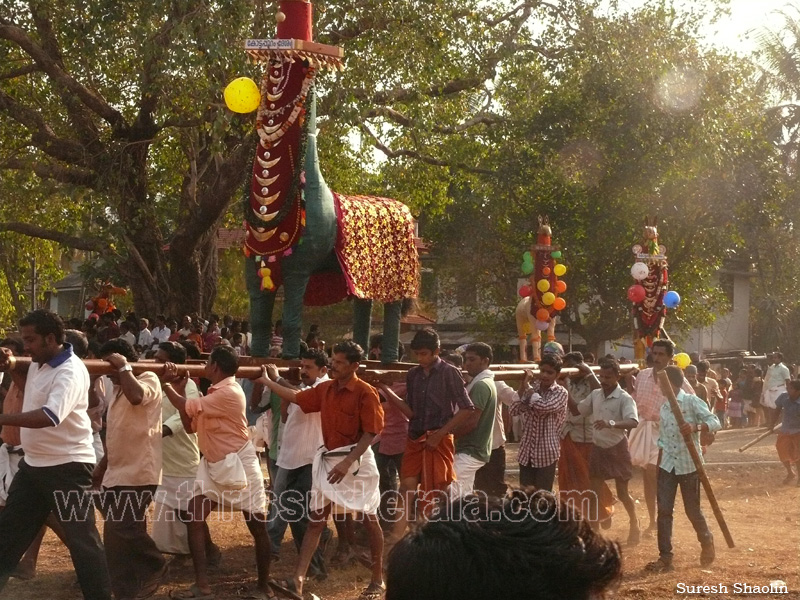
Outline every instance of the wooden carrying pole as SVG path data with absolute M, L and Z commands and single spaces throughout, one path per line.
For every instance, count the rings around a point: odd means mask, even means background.
M 697 471 L 710 503 L 713 512 L 729 548 L 735 547 L 733 539 L 717 501 L 705 470 L 704 465 L 695 445 L 691 433 L 682 434 L 683 438 Z M 662 370 L 657 376 L 662 393 L 668 400 L 673 414 L 679 427 L 683 426 L 686 422 L 679 406 L 666 372 Z
M 740 453 L 745 451 L 759 442 L 773 434 L 781 427 L 782 423 L 778 423 L 771 429 L 763 433 L 753 440 L 747 443 L 738 449 Z
M 260 364 L 277 364 L 282 375 L 290 379 L 298 379 L 298 363 L 287 361 L 259 359 L 262 363 L 239 366 L 236 377 L 247 379 L 257 379 L 263 373 Z M 407 369 L 370 369 L 362 367 L 358 372 L 358 377 L 371 384 L 384 383 L 389 384 L 400 381 L 405 381 L 407 374 Z M 88 359 L 83 361 L 91 375 L 105 375 L 114 373 L 115 369 L 104 360 Z M 138 375 L 144 372 L 153 372 L 159 375 L 164 374 L 164 364 L 152 361 L 140 361 L 131 364 L 134 375 Z M 525 376 L 525 369 L 494 371 L 495 379 L 501 381 L 521 381 Z M 178 372 L 188 371 L 189 375 L 196 378 L 204 376 L 204 364 L 196 363 L 179 365 Z M 31 363 L 30 357 L 13 357 L 8 369 L 26 373 Z M 572 376 L 579 374 L 578 369 L 568 368 L 561 371 L 561 375 Z M 621 365 L 629 370 L 635 367 L 634 365 Z M 539 374 L 537 369 L 532 369 L 535 377 Z M 596 372 L 599 367 L 591 367 Z

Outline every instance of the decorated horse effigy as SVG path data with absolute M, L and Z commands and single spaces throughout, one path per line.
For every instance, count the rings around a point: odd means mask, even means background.
M 565 274 L 568 268 L 561 262 L 562 253 L 559 247 L 552 244 L 552 231 L 547 216 L 540 216 L 536 242 L 531 249 L 523 254 L 522 272 L 529 277 L 529 285 L 523 285 L 518 292 L 521 297 L 515 312 L 518 332 L 520 362 L 528 362 L 527 349 L 528 335 L 531 336 L 532 353 L 531 360 L 538 361 L 541 357 L 541 333 L 547 331 L 547 342 L 555 342 L 556 317 L 566 306 L 566 302 L 562 296 L 567 288 L 566 283 L 559 278 Z
M 658 217 L 645 217 L 643 240 L 632 247 L 635 262 L 631 268 L 631 274 L 636 282 L 628 288 L 627 295 L 632 304 L 631 312 L 633 320 L 635 357 L 640 363 L 644 362 L 646 355 L 654 340 L 665 336 L 664 325 L 668 308 L 676 308 L 680 302 L 680 296 L 674 291 L 668 291 L 668 264 L 665 246 L 659 244 L 657 225 Z
M 281 0 L 277 14 L 277 38 L 246 40 L 245 50 L 253 62 L 266 66 L 259 91 L 251 80 L 233 81 L 226 91 L 226 102 L 233 111 L 248 112 L 258 108 L 256 123 L 258 139 L 252 170 L 244 192 L 246 274 L 253 336 L 252 355 L 267 356 L 276 291 L 283 285 L 283 358 L 299 357 L 302 305 L 330 305 L 350 297 L 354 302 L 353 340 L 367 349 L 373 299 L 385 303 L 382 362 L 396 362 L 402 302 L 417 296 L 419 266 L 412 215 L 403 203 L 388 198 L 343 195 L 331 192 L 321 173 L 317 150 L 316 81 L 321 68 L 342 69 L 342 48 L 312 42 L 312 4 L 306 0 Z

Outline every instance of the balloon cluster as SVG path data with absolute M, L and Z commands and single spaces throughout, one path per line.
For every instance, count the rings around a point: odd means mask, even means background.
M 636 283 L 628 288 L 627 293 L 628 299 L 633 303 L 637 304 L 643 301 L 646 296 L 646 290 L 642 283 Z M 650 268 L 645 262 L 636 262 L 631 268 L 631 275 L 637 282 L 641 282 L 648 278 L 650 274 Z M 680 295 L 676 292 L 671 290 L 665 293 L 663 299 L 663 305 L 670 309 L 674 309 L 678 307 L 681 301 Z
M 550 253 L 552 267 L 546 266 L 542 268 L 539 279 L 534 283 L 538 294 L 528 285 L 522 286 L 519 291 L 521 298 L 532 296 L 532 303 L 539 307 L 535 313 L 536 321 L 535 325 L 538 330 L 544 331 L 549 328 L 551 319 L 560 311 L 566 309 L 566 301 L 560 295 L 566 292 L 567 288 L 566 283 L 558 278 L 566 274 L 567 268 L 564 264 L 556 262 L 563 257 L 561 251 L 555 250 Z M 533 258 L 531 252 L 524 252 L 523 257 L 522 270 L 524 274 L 531 275 L 534 270 Z
M 246 77 L 240 77 L 230 82 L 224 90 L 224 98 L 226 105 L 231 111 L 244 114 L 252 112 L 259 107 L 261 99 L 261 94 L 258 86 L 254 80 Z

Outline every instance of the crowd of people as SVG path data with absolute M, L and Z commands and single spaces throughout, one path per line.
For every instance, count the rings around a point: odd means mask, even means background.
M 517 390 L 495 378 L 493 347 L 477 341 L 454 352 L 443 352 L 435 329 L 418 330 L 409 346 L 417 365 L 409 369 L 405 381 L 370 385 L 356 375 L 366 351 L 351 341 L 338 342 L 326 352 L 317 327 L 300 357 L 300 381 L 289 381 L 270 363 L 255 382 L 236 378 L 240 355 L 248 354 L 247 324 L 185 316 L 181 328 L 159 316 L 151 330 L 146 319 L 102 317 L 99 322 L 68 330 L 55 314 L 40 309 L 20 320 L 20 336 L 2 341 L 0 368 L 8 370 L 0 423 L 0 591 L 10 577 L 32 578 L 43 534 L 49 526 L 69 549 L 84 598 L 125 600 L 155 595 L 169 571 L 191 556 L 195 583 L 170 593 L 175 598 L 214 599 L 211 574 L 225 557 L 207 520 L 218 511 L 241 511 L 252 539 L 258 577 L 251 598 L 302 598 L 307 582 L 325 580 L 330 568 L 360 561 L 372 574 L 359 599 L 482 598 L 502 593 L 524 599 L 524 589 L 536 589 L 536 598 L 597 598 L 621 576 L 620 546 L 601 535 L 615 514 L 610 480 L 629 521 L 628 546 L 637 545 L 643 535 L 656 534 L 659 557 L 646 567 L 652 571 L 671 571 L 673 514 L 677 487 L 700 544 L 699 564 L 706 566 L 715 560 L 714 540 L 700 508 L 700 477 L 682 436 L 690 435 L 700 455 L 727 419 L 735 428 L 730 400 L 737 395 L 752 402 L 759 380 L 745 370 L 733 390 L 702 360 L 684 372 L 671 364 L 675 348 L 670 341 L 656 340 L 644 371 L 622 370 L 614 357 L 592 358 L 548 343 L 535 375 L 529 370 Z M 758 395 L 768 425 L 783 419 L 777 446 L 791 481 L 800 455 L 800 386 L 775 354 Z M 271 576 L 288 527 L 299 554 L 290 576 L 282 579 Z M 643 531 L 628 487 L 635 467 L 642 468 L 649 524 Z M 518 439 L 519 490 L 509 490 L 506 473 L 506 443 Z M 686 422 L 680 427 L 658 382 L 664 371 Z M 110 375 L 89 374 L 80 358 L 103 358 L 110 366 Z M 192 379 L 184 364 L 207 351 L 203 378 Z M 142 356 L 164 364 L 162 375 L 132 369 Z M 503 556 L 527 556 L 526 568 L 507 571 Z M 474 561 L 492 562 L 491 577 L 475 577 Z M 331 559 L 326 555 L 333 521 L 338 545 Z M 28 371 L 12 368 L 22 354 L 32 358 Z M 104 518 L 102 542 L 95 523 L 95 508 Z M 577 368 L 577 376 L 562 377 L 564 366 Z M 277 327 L 271 345 L 279 350 L 282 339 Z M 267 452 L 264 478 L 260 451 Z M 727 400 L 722 416 L 717 400 Z
M 74 318 L 65 323 L 65 327 L 83 332 L 91 348 L 98 348 L 109 340 L 120 338 L 126 341 L 143 357 L 152 358 L 158 350 L 159 343 L 168 342 L 178 342 L 185 346 L 191 357 L 210 352 L 218 345 L 231 346 L 238 356 L 249 355 L 252 338 L 248 321 L 235 319 L 226 314 L 222 319 L 216 314 L 211 314 L 205 319 L 197 314 L 185 315 L 179 319 L 158 314 L 154 319 L 139 317 L 132 311 L 123 316 L 119 309 L 114 309 L 99 316 L 94 313 L 84 320 Z M 278 321 L 271 345 L 279 350 L 282 340 L 280 333 L 280 323 Z

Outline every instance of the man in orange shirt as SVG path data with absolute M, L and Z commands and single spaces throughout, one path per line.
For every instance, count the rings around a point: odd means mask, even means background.
M 303 541 L 294 579 L 271 583 L 276 590 L 287 597 L 302 600 L 304 583 L 309 565 L 334 504 L 348 512 L 364 513 L 366 529 L 369 535 L 372 572 L 372 580 L 361 595 L 359 600 L 376 600 L 383 597 L 385 590 L 382 571 L 383 537 L 377 514 L 380 502 L 379 475 L 371 447 L 372 441 L 384 427 L 384 415 L 376 389 L 355 376 L 364 350 L 351 340 L 334 345 L 329 371 L 332 380 L 306 390 L 299 391 L 276 384 L 277 370 L 274 365 L 264 366 L 265 373 L 258 381 L 282 398 L 295 403 L 306 413 L 320 412 L 324 446 L 318 450 L 313 463 L 309 526 Z
M 217 346 L 211 353 L 205 368 L 205 375 L 212 383 L 206 396 L 189 399 L 185 398 L 185 387 L 189 377 L 186 371 L 179 377 L 179 367 L 172 363 L 166 362 L 163 389 L 172 404 L 179 411 L 184 428 L 189 433 L 196 432 L 199 450 L 202 454 L 194 487 L 194 495 L 189 504 L 187 526 L 189 545 L 194 565 L 196 582 L 188 589 L 172 593 L 170 597 L 212 600 L 214 596 L 208 580 L 207 567 L 205 522 L 211 512 L 219 505 L 231 510 L 241 510 L 255 544 L 259 597 L 275 597 L 268 584 L 271 553 L 270 542 L 266 526 L 266 496 L 263 484 L 263 477 L 255 449 L 250 441 L 246 413 L 246 396 L 235 378 L 238 367 L 238 358 L 231 347 Z

